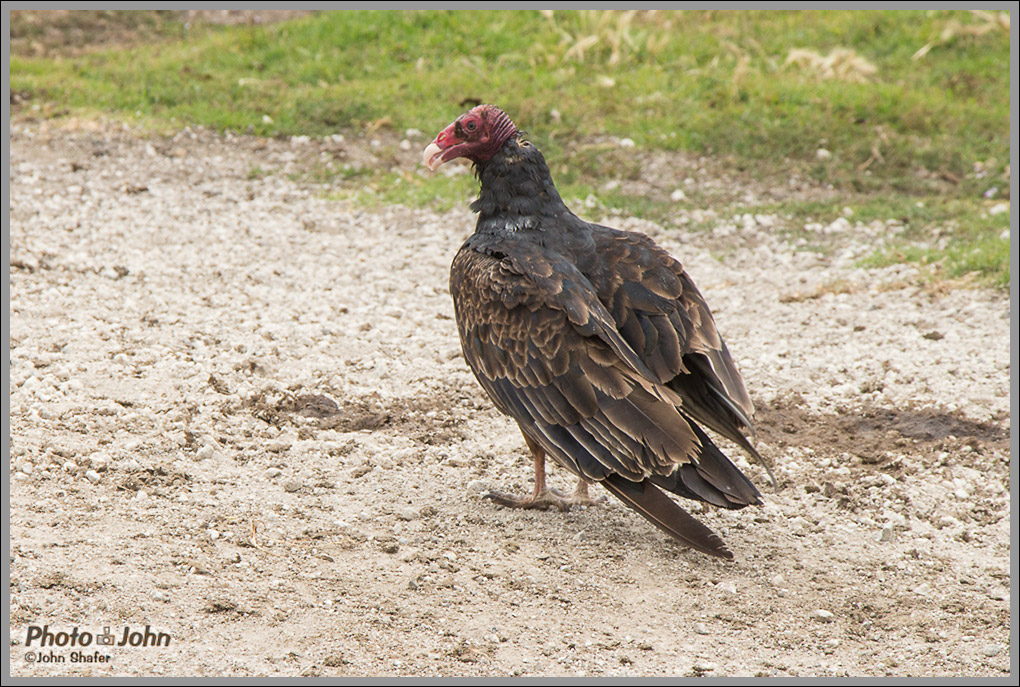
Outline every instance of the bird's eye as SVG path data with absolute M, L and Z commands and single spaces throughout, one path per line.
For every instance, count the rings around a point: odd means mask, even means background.
M 476 122 L 472 120 L 473 121 L 470 121 L 466 122 L 465 127 L 468 131 L 475 131 L 477 127 L 477 126 Z

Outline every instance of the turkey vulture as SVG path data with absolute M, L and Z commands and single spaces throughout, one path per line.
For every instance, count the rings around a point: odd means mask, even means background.
M 718 332 L 708 306 L 681 264 L 646 236 L 586 222 L 574 215 L 561 200 L 541 151 L 524 139 L 510 118 L 496 106 L 483 104 L 468 111 L 439 133 L 422 155 L 430 171 L 459 156 L 472 161 L 480 183 L 480 195 L 470 206 L 478 215 L 476 228 L 452 261 L 450 285 L 464 358 L 498 409 L 517 421 L 535 462 L 535 493 L 524 498 L 490 491 L 486 496 L 503 505 L 530 508 L 591 503 L 586 484 L 596 482 L 678 541 L 699 551 L 727 559 L 734 557 L 721 539 L 660 490 L 734 510 L 762 502 L 760 492 L 713 443 L 703 426 L 733 441 L 771 470 L 744 435 L 752 432 L 753 407 L 736 366 Z M 571 496 L 546 487 L 544 462 L 547 455 L 581 479 Z

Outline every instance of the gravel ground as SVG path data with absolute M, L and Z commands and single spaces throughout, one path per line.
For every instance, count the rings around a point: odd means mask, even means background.
M 329 159 L 401 166 L 412 172 L 425 141 L 261 140 L 187 131 L 170 138 L 137 136 L 108 126 L 20 124 L 11 126 L 10 353 L 10 668 L 12 675 L 521 675 L 1004 676 L 1010 670 L 1009 299 L 1001 293 L 972 289 L 933 291 L 915 287 L 911 267 L 859 270 L 852 261 L 898 230 L 894 222 L 859 225 L 851 217 L 784 240 L 772 216 L 717 217 L 711 234 L 668 231 L 636 219 L 604 218 L 618 226 L 650 233 L 681 258 L 705 293 L 758 407 L 759 449 L 775 463 L 781 487 L 761 508 L 730 512 L 691 508 L 726 539 L 737 559 L 729 564 L 681 548 L 617 502 L 565 513 L 508 511 L 480 498 L 486 488 L 527 491 L 531 464 L 517 429 L 490 406 L 460 355 L 447 285 L 449 262 L 474 223 L 466 206 L 445 214 L 395 207 L 367 209 L 325 199 L 322 186 L 300 181 L 301 164 Z M 150 630 L 170 634 L 170 646 L 101 646 L 108 663 L 73 662 L 70 647 L 25 646 L 30 627 L 46 625 L 51 632 Z M 680 220 L 704 220 L 704 212 L 677 202 Z M 837 250 L 808 251 L 814 234 Z M 762 470 L 738 461 L 764 489 Z M 601 219 L 593 199 L 578 213 Z M 553 484 L 570 485 L 567 474 L 553 470 Z

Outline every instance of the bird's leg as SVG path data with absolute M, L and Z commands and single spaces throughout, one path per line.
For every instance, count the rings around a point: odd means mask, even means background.
M 583 479 L 579 478 L 573 495 L 571 498 L 572 503 L 576 505 L 591 505 L 603 503 L 607 501 L 605 494 L 598 497 L 590 497 L 588 490 L 588 483 Z
M 543 509 L 554 507 L 564 511 L 575 505 L 589 505 L 603 501 L 605 498 L 593 499 L 588 495 L 586 482 L 582 479 L 572 495 L 568 496 L 557 490 L 546 487 L 545 462 L 545 452 L 538 444 L 525 434 L 525 439 L 533 456 L 535 473 L 535 485 L 533 493 L 530 497 L 522 496 L 515 496 L 501 492 L 489 491 L 484 497 L 505 506 L 512 507 L 535 509 Z

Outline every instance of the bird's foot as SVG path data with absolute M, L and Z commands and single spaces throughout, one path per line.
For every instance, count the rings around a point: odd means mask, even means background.
M 578 488 L 571 494 L 566 494 L 557 489 L 547 488 L 528 496 L 518 496 L 490 490 L 483 497 L 507 507 L 531 509 L 544 509 L 555 508 L 561 511 L 567 511 L 576 506 L 589 506 L 606 502 L 606 497 L 591 498 L 587 491 L 587 486 L 584 482 L 580 482 Z

